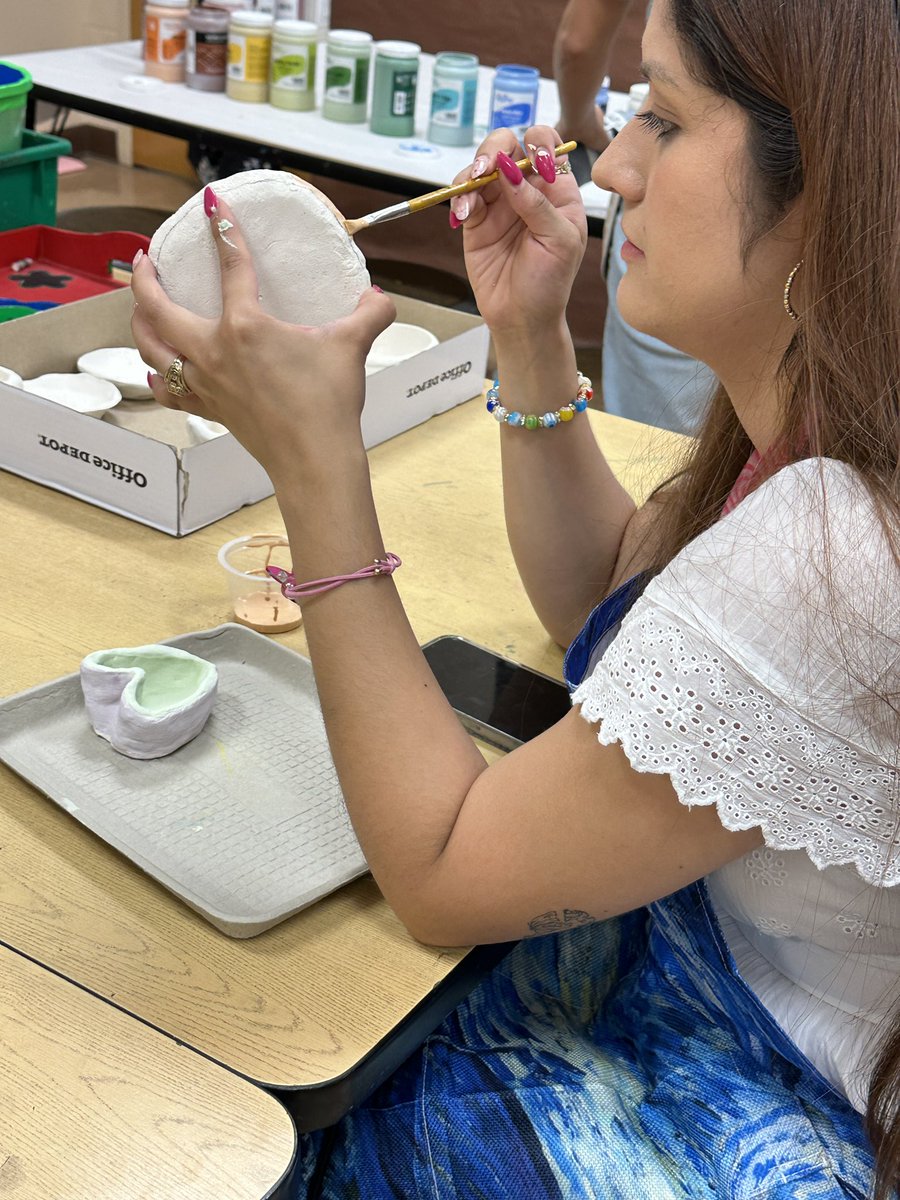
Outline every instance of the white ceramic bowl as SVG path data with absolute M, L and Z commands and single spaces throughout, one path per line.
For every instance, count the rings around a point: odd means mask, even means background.
M 23 388 L 30 393 L 46 398 L 79 413 L 100 417 L 102 413 L 114 407 L 121 401 L 122 396 L 117 387 L 111 383 L 83 373 L 59 374 L 50 373 L 23 382 Z
M 228 433 L 228 429 L 222 424 L 210 421 L 192 414 L 187 414 L 186 421 L 189 435 L 193 444 L 200 444 L 212 440 Z
M 367 372 L 395 365 L 438 344 L 438 338 L 424 327 L 400 322 L 395 322 L 375 339 L 366 361 Z
M 9 368 L 0 366 L 0 383 L 13 387 L 22 388 L 23 382 L 22 377 Z
M 109 381 L 117 387 L 124 399 L 153 399 L 152 392 L 147 383 L 147 372 L 153 369 L 145 364 L 137 350 L 130 347 L 110 347 L 97 349 L 81 355 L 77 361 L 78 370 L 96 378 Z

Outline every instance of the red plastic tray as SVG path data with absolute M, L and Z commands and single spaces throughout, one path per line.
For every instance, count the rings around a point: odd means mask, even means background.
M 25 305 L 37 310 L 86 298 L 127 285 L 131 262 L 138 249 L 148 250 L 149 240 L 146 236 L 129 232 L 82 233 L 41 225 L 34 225 L 0 233 L 0 304 Z

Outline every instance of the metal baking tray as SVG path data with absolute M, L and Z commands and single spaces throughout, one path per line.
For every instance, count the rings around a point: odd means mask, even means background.
M 139 761 L 123 756 L 93 732 L 86 711 L 77 672 L 0 701 L 0 760 L 230 937 L 253 937 L 366 871 L 366 861 L 351 826 L 332 761 L 309 660 L 244 626 L 228 624 L 168 639 L 167 643 L 215 663 L 219 674 L 218 696 L 208 723 L 196 738 L 166 758 Z

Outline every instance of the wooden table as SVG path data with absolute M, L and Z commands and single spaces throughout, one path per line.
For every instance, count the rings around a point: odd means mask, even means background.
M 0 940 L 253 1081 L 282 1092 L 301 1129 L 329 1124 L 382 1080 L 443 1017 L 501 951 L 434 948 L 415 943 L 383 901 L 371 878 L 365 877 L 251 941 L 234 941 L 221 934 L 6 768 L 0 768 Z M 15 477 L 0 473 L 0 526 L 5 586 L 0 625 L 3 690 L 9 694 L 76 670 L 83 655 L 97 648 L 149 643 L 230 619 L 215 551 L 238 534 L 283 529 L 273 498 L 179 540 Z M 516 575 L 503 527 L 497 429 L 476 400 L 371 450 L 372 473 L 387 545 L 405 560 L 396 579 L 420 641 L 453 632 L 558 677 L 562 654 L 537 624 Z M 638 494 L 660 479 L 678 439 L 618 418 L 591 413 L 615 469 Z M 283 644 L 305 653 L 303 628 L 282 636 Z
M 288 1112 L 275 1098 L 9 949 L 0 946 L 0 1195 L 18 1200 L 252 1200 L 281 1195 L 295 1154 L 296 1134 Z

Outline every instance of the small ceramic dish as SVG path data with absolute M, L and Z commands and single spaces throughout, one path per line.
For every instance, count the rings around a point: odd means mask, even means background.
M 425 328 L 416 325 L 399 322 L 394 322 L 375 339 L 366 361 L 367 373 L 394 365 L 438 345 L 438 338 Z
M 88 716 L 95 732 L 120 753 L 136 759 L 156 758 L 170 754 L 194 738 L 206 724 L 216 699 L 218 677 L 216 667 L 206 660 L 171 646 L 156 644 L 137 647 L 97 651 L 83 658 L 80 669 L 80 679 Z
M 50 373 L 22 381 L 24 390 L 52 401 L 82 414 L 98 417 L 121 402 L 122 396 L 118 388 L 110 382 L 87 374 L 54 374 Z
M 225 426 L 219 423 L 213 422 L 192 414 L 187 414 L 186 419 L 187 428 L 192 444 L 200 444 L 222 436 L 229 432 Z
M 76 364 L 79 371 L 100 379 L 109 381 L 117 387 L 124 399 L 153 399 L 152 391 L 147 384 L 147 373 L 153 369 L 143 362 L 137 349 L 122 346 L 96 349 L 80 356 Z
M 9 368 L 0 366 L 0 383 L 13 387 L 22 388 L 23 384 L 22 377 Z

